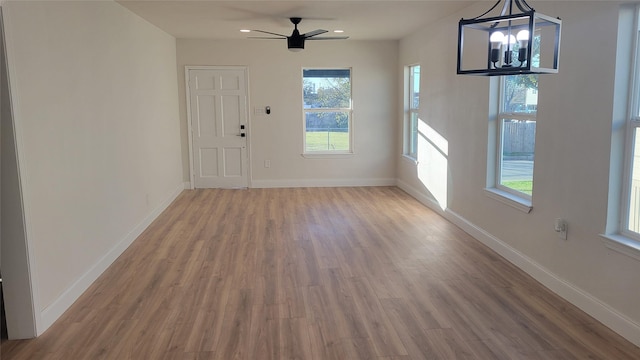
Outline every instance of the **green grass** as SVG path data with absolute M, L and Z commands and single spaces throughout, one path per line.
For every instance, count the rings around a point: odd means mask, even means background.
M 530 180 L 521 180 L 517 181 L 506 181 L 502 182 L 502 185 L 517 191 L 527 194 L 531 196 L 532 194 L 533 182 Z
M 321 151 L 349 151 L 349 133 L 345 132 L 328 132 L 306 132 L 306 152 Z

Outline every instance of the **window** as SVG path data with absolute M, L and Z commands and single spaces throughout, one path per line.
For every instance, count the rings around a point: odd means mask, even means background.
M 351 89 L 351 69 L 303 69 L 303 100 L 304 122 L 304 153 L 352 153 L 352 112 Z
M 622 210 L 623 217 L 621 232 L 625 235 L 640 239 L 640 73 L 640 47 L 637 42 L 640 34 L 638 28 L 635 28 L 635 61 L 633 67 L 632 74 L 635 74 L 633 78 L 633 89 L 630 104 L 631 108 L 627 120 L 625 150 L 626 155 L 624 164 L 625 170 L 625 178 L 623 192 Z
M 640 260 L 640 148 L 640 52 L 639 5 L 629 4 L 620 7 L 616 56 L 614 97 L 611 130 L 611 146 L 609 176 L 607 220 L 603 237 L 605 246 L 612 250 Z
M 416 160 L 417 158 L 418 126 L 420 86 L 420 65 L 408 66 L 408 76 L 406 88 L 406 92 L 407 96 L 405 110 L 406 108 L 405 120 L 406 124 L 405 145 L 405 155 Z
M 498 124 L 496 174 L 496 188 L 519 197 L 530 200 L 533 192 L 533 172 L 535 156 L 535 143 L 536 121 L 538 98 L 538 74 L 504 76 L 500 78 L 500 92 L 498 112 Z

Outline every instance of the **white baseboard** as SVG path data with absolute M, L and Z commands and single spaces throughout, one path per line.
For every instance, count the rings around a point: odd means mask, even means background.
M 131 231 L 100 259 L 83 275 L 68 288 L 55 300 L 41 312 L 41 320 L 38 325 L 37 336 L 39 336 L 53 324 L 82 294 L 133 242 L 177 197 L 185 188 L 187 183 L 180 183 L 175 189 L 165 196 L 165 200 L 155 208 L 136 226 Z
M 397 186 L 404 191 L 420 202 L 424 205 L 435 211 L 442 216 L 445 216 L 445 214 L 441 207 L 439 206 L 437 201 L 409 184 L 403 181 L 404 180 L 397 179 Z
M 640 347 L 640 325 L 580 288 L 559 277 L 524 254 L 469 221 L 460 215 L 448 209 L 442 211 L 437 202 L 402 180 L 398 180 L 399 187 L 425 205 L 456 225 L 476 239 L 534 278 L 544 286 L 582 310 L 634 344 Z
M 362 179 L 292 179 L 270 180 L 251 180 L 251 188 L 284 188 L 307 187 L 345 187 L 368 186 L 396 186 L 396 178 L 384 178 Z

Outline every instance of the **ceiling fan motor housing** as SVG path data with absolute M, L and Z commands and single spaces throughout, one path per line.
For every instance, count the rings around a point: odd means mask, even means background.
M 302 36 L 293 37 L 295 36 L 289 36 L 291 37 L 287 37 L 288 49 L 294 51 L 298 51 L 304 49 L 305 38 Z

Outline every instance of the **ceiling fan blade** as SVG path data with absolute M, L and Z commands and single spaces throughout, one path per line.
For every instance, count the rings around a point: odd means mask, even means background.
M 305 37 L 305 38 L 309 38 L 315 36 L 329 32 L 326 30 L 320 29 L 316 29 L 318 30 L 315 30 L 301 35 Z
M 280 34 L 265 31 L 259 30 L 250 30 L 253 32 L 258 32 L 273 35 L 279 36 L 283 38 L 287 38 L 289 36 Z
M 246 37 L 249 39 L 274 39 L 281 40 L 285 38 L 280 37 Z
M 316 37 L 308 38 L 305 40 L 344 40 L 350 38 L 347 36 L 342 36 L 340 37 Z

